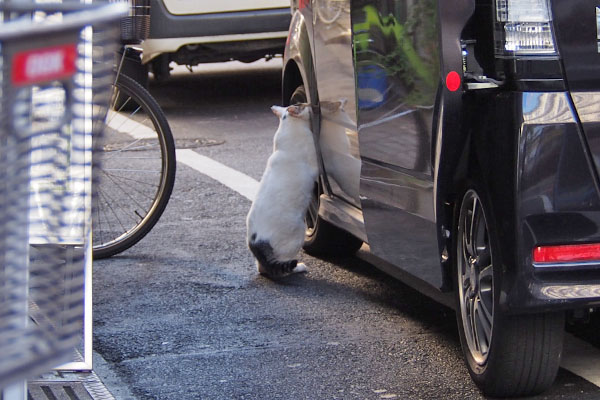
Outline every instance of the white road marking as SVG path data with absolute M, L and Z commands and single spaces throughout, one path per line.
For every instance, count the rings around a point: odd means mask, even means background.
M 252 178 L 236 170 L 218 162 L 208 157 L 199 154 L 190 149 L 181 149 L 176 151 L 176 155 L 177 161 L 186 165 L 201 173 L 206 175 L 230 188 L 250 200 L 253 201 L 257 193 L 259 182 Z
M 124 115 L 111 110 L 108 110 L 107 125 L 111 128 L 119 132 L 128 134 L 135 139 L 149 139 L 156 138 L 156 132 L 152 129 Z
M 258 187 L 259 182 L 252 178 L 240 172 L 203 155 L 197 153 L 190 149 L 181 149 L 176 151 L 176 157 L 178 161 L 192 168 L 197 171 L 214 179 L 252 201 L 254 200 Z M 119 113 L 109 110 L 109 114 L 107 118 L 107 125 L 118 132 L 125 133 L 137 140 L 155 138 L 157 133 L 152 129 L 142 124 Z
M 597 386 L 600 386 L 600 350 L 592 345 L 569 334 L 565 334 L 565 340 L 563 350 L 563 355 L 561 363 L 561 367 L 583 378 Z

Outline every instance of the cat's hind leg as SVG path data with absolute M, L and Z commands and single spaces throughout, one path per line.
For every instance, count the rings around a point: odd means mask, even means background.
M 304 273 L 308 272 L 308 270 L 305 264 L 303 263 L 297 263 L 296 267 L 290 272 L 293 273 Z
M 263 275 L 268 274 L 268 272 L 267 270 L 260 262 L 256 261 L 257 270 L 259 274 Z
M 257 269 L 259 274 L 273 278 L 278 278 L 297 273 L 306 273 L 307 271 L 306 265 L 303 263 L 297 263 L 295 259 L 290 261 L 281 263 L 282 262 L 277 262 L 265 265 L 257 261 Z

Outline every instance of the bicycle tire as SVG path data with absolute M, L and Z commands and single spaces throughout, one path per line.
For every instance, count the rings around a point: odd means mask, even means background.
M 158 221 L 165 210 L 174 186 L 176 169 L 175 143 L 167 120 L 160 106 L 147 90 L 130 77 L 120 74 L 113 88 L 113 94 L 106 122 L 106 129 L 101 149 L 98 153 L 99 162 L 98 177 L 95 183 L 96 193 L 92 215 L 93 257 L 97 259 L 106 258 L 122 252 L 136 244 L 145 237 Z M 122 111 L 127 109 L 127 116 Z M 115 101 L 118 106 L 115 111 Z

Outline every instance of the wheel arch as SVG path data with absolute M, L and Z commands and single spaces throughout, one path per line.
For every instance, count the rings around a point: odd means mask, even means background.
M 437 187 L 438 192 L 437 205 L 443 209 L 438 211 L 438 220 L 440 251 L 446 250 L 450 258 L 442 264 L 445 288 L 452 291 L 453 262 L 451 250 L 455 240 L 455 225 L 462 196 L 470 183 L 476 182 L 488 202 L 486 215 L 491 225 L 495 228 L 499 246 L 503 249 L 502 254 L 497 255 L 497 261 L 502 265 L 503 291 L 509 290 L 513 283 L 515 266 L 517 262 L 517 255 L 515 251 L 516 223 L 516 190 L 518 148 L 517 137 L 518 127 L 510 108 L 496 105 L 505 96 L 499 93 L 467 93 L 464 98 L 461 113 L 460 131 L 454 136 L 461 139 L 454 142 L 454 158 L 440 172 L 439 178 L 445 181 L 443 185 Z M 500 305 L 504 307 L 504 300 Z
M 320 147 L 320 124 L 321 120 L 320 111 L 318 90 L 313 58 L 311 31 L 307 25 L 307 21 L 302 13 L 297 10 L 293 15 L 288 36 L 288 41 L 285 48 L 284 63 L 282 74 L 282 104 L 288 107 L 290 98 L 298 86 L 303 85 L 306 93 L 308 103 L 312 105 L 311 127 L 314 137 L 319 167 L 320 183 L 322 184 L 324 192 L 330 194 L 331 190 L 325 169 Z
M 283 70 L 282 85 L 282 106 L 288 106 L 291 96 L 297 87 L 301 85 L 305 86 L 304 79 L 296 61 L 292 59 L 286 63 Z
M 468 124 L 453 120 L 448 124 L 444 123 L 444 108 L 442 99 L 436 122 L 436 140 L 432 140 L 432 160 L 434 160 L 434 175 L 436 215 L 436 220 L 439 250 L 441 256 L 442 282 L 441 291 L 446 292 L 453 291 L 453 267 L 452 252 L 454 229 L 456 218 L 456 208 L 468 183 L 470 171 L 476 162 L 477 156 L 471 142 L 471 133 L 467 129 Z M 452 131 L 452 135 L 448 135 L 448 131 Z
M 319 104 L 313 58 L 312 43 L 312 38 L 304 16 L 301 11 L 297 10 L 293 15 L 289 30 L 288 38 L 285 49 L 283 72 L 282 73 L 282 105 L 287 106 L 290 98 L 295 89 L 300 85 L 304 85 L 309 103 L 313 105 Z

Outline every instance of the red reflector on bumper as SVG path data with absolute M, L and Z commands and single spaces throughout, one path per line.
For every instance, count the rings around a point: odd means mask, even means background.
M 554 263 L 577 262 L 600 261 L 600 244 L 583 244 L 581 245 L 571 245 L 549 246 L 537 247 L 533 249 L 533 263 Z

